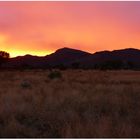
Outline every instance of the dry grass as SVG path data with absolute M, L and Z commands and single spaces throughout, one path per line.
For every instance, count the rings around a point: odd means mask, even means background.
M 136 71 L 97 71 L 89 70 L 85 71 L 79 70 L 71 70 L 61 71 L 61 76 L 52 79 L 48 76 L 51 72 L 48 70 L 31 70 L 29 71 L 10 71 L 0 72 L 0 137 L 14 137 L 23 138 L 28 137 L 37 138 L 41 137 L 50 138 L 54 137 L 69 138 L 89 138 L 98 137 L 102 138 L 117 137 L 128 137 L 126 138 L 135 137 L 140 137 L 140 72 Z

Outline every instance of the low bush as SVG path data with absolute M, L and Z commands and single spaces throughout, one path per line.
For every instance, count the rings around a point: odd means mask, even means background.
M 60 71 L 55 71 L 57 70 L 50 72 L 51 73 L 47 76 L 51 79 L 62 78 L 62 75 Z

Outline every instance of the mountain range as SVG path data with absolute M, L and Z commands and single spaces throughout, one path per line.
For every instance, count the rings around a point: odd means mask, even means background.
M 7 62 L 2 65 L 3 68 L 63 68 L 61 69 L 68 68 L 73 68 L 92 69 L 136 69 L 140 69 L 140 50 L 138 49 L 130 48 L 118 50 L 110 51 L 102 51 L 94 53 L 90 53 L 79 50 L 74 49 L 70 48 L 62 48 L 55 51 L 55 52 L 49 55 L 47 55 L 43 57 L 29 55 L 14 57 L 16 58 L 10 58 Z

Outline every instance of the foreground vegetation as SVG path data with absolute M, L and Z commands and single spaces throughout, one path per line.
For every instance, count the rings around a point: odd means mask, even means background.
M 1 81 L 0 82 L 0 137 L 14 137 L 25 138 L 29 137 L 36 138 L 43 137 L 47 138 L 51 137 L 72 138 L 79 138 L 98 137 L 102 138 L 117 137 L 140 137 L 140 72 L 136 71 L 101 71 L 85 70 L 87 71 L 79 70 L 53 71 L 45 70 L 25 70 L 23 71 L 1 71 L 0 74 Z

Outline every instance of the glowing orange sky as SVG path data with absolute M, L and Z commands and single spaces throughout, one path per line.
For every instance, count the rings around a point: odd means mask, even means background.
M 132 47 L 140 49 L 140 1 L 130 2 L 131 1 L 125 2 L 101 2 L 97 1 L 87 2 L 70 2 L 66 1 L 60 2 L 24 2 L 4 2 L 0 1 L 0 49 L 7 51 L 11 54 L 12 57 L 19 55 L 31 54 L 36 55 L 45 55 L 50 53 L 54 51 L 59 48 L 68 47 L 82 50 L 93 53 L 96 51 L 107 50 L 119 49 Z

